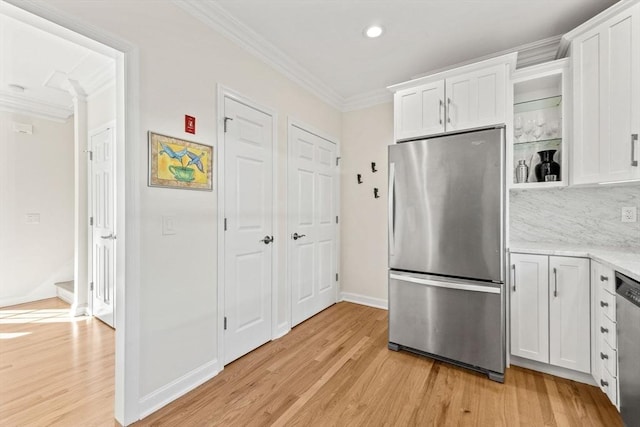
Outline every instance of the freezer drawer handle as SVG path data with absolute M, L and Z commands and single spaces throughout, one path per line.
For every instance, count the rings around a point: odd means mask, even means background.
M 390 278 L 393 279 L 408 282 L 436 287 L 480 292 L 500 294 L 500 288 L 496 287 L 483 286 L 450 282 L 442 282 L 431 280 L 417 278 L 417 277 L 394 274 L 390 274 Z

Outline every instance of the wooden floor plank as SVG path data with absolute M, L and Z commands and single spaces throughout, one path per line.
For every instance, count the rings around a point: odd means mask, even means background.
M 230 364 L 216 377 L 136 424 L 140 426 L 486 426 L 622 426 L 619 414 L 598 388 L 516 367 L 507 370 L 504 384 L 492 382 L 483 375 L 407 352 L 395 352 L 387 349 L 387 311 L 346 303 L 338 303 L 293 329 L 288 335 L 265 345 Z M 0 332 L 14 338 L 0 340 L 0 426 L 113 426 L 114 331 L 94 319 L 77 319 L 73 322 L 55 310 L 66 310 L 67 305 L 53 299 L 46 302 L 0 309 Z

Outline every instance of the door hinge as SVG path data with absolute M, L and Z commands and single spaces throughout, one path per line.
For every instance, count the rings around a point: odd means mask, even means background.
M 339 218 L 340 217 L 336 216 L 335 219 L 336 224 L 340 223 L 339 222 Z
M 94 282 L 90 282 L 90 291 L 93 291 L 94 289 Z
M 340 165 L 339 164 L 339 160 L 340 162 L 341 157 L 336 157 L 336 166 Z
M 335 276 L 336 279 L 334 280 L 338 281 L 339 279 L 339 275 L 337 272 Z
M 224 330 L 227 330 L 227 318 L 225 315 L 224 320 Z
M 224 117 L 224 121 L 223 124 L 224 122 L 223 128 L 224 126 L 224 133 L 228 132 L 227 131 L 227 123 L 228 121 L 232 121 L 234 119 L 230 117 Z
M 227 231 L 227 218 L 224 218 L 224 231 Z
M 94 225 L 94 220 L 92 216 L 89 219 L 89 225 L 92 226 Z

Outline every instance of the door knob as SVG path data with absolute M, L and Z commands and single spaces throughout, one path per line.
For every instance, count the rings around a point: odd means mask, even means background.
M 296 240 L 300 239 L 301 238 L 307 236 L 304 234 L 298 234 L 296 231 L 292 236 L 293 239 Z
M 112 233 L 106 236 L 101 236 L 102 239 L 109 240 L 115 240 L 116 238 L 116 236 Z
M 268 235 L 259 241 L 267 244 L 268 244 L 274 241 L 274 240 L 273 236 L 270 236 Z

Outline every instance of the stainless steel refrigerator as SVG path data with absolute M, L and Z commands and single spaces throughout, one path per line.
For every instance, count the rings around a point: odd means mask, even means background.
M 491 379 L 503 382 L 505 366 L 505 309 L 504 296 L 505 259 L 504 244 L 505 156 L 504 127 L 493 127 L 417 141 L 403 142 L 389 147 L 389 349 L 406 350 L 422 354 L 486 373 Z

